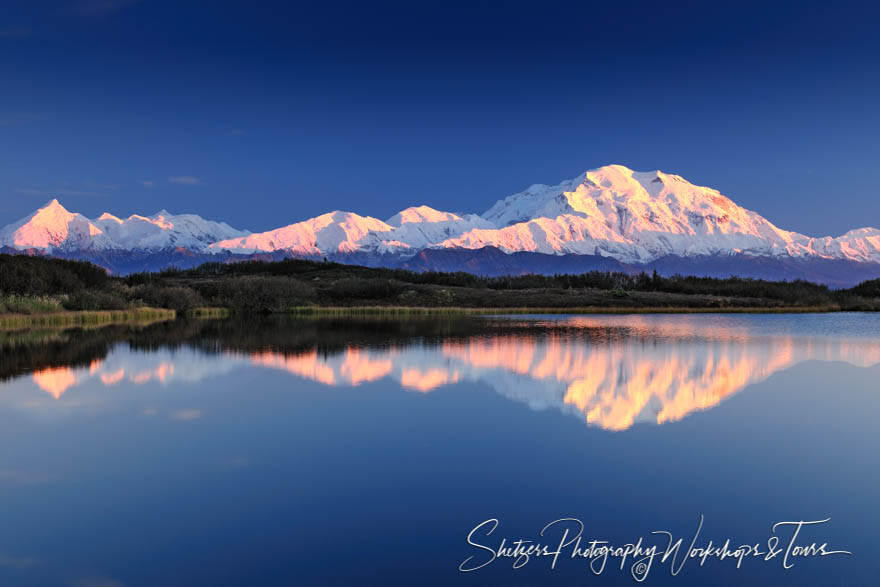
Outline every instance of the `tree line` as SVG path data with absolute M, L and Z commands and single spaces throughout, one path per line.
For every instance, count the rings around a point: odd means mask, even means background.
M 299 305 L 459 305 L 485 307 L 514 300 L 527 305 L 543 304 L 552 307 L 598 304 L 639 305 L 705 304 L 714 299 L 740 300 L 733 305 L 839 306 L 844 309 L 880 309 L 880 278 L 862 283 L 852 288 L 840 290 L 802 280 L 780 281 L 734 277 L 720 278 L 657 274 L 592 271 L 580 274 L 534 275 L 487 277 L 461 272 L 415 272 L 398 269 L 368 267 L 297 259 L 227 263 L 207 263 L 192 269 L 169 269 L 156 273 L 140 273 L 122 277 L 109 276 L 104 269 L 86 262 L 22 255 L 0 254 L 0 296 L 50 296 L 66 309 L 122 309 L 142 305 L 186 311 L 202 306 L 220 306 L 243 312 L 277 313 Z

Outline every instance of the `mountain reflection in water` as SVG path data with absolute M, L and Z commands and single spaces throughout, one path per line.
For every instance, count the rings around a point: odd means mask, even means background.
M 528 404 L 533 409 L 555 408 L 584 419 L 587 424 L 610 430 L 624 430 L 639 422 L 667 423 L 678 421 L 695 411 L 711 408 L 749 385 L 805 360 L 842 361 L 864 367 L 880 363 L 880 342 L 873 337 L 824 332 L 821 327 L 792 329 L 786 318 L 733 316 L 603 316 L 528 319 L 348 320 L 270 320 L 257 324 L 232 321 L 208 321 L 155 325 L 145 328 L 117 327 L 95 331 L 66 331 L 0 341 L 2 378 L 16 380 L 29 376 L 35 387 L 61 403 L 81 386 L 111 386 L 200 381 L 235 369 L 254 368 L 276 369 L 330 386 L 352 386 L 387 380 L 414 392 L 429 393 L 460 381 L 481 382 L 506 397 Z

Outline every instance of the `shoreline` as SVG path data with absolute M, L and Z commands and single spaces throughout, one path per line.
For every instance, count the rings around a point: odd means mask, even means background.
M 0 329 L 15 329 L 46 326 L 77 326 L 84 325 L 88 326 L 124 323 L 148 323 L 169 320 L 174 320 L 177 316 L 177 311 L 170 309 L 146 308 L 137 308 L 125 310 L 101 310 L 67 311 L 24 314 L 0 314 Z
M 453 307 L 386 306 L 301 306 L 273 314 L 297 317 L 349 317 L 372 316 L 405 317 L 458 316 L 551 314 L 564 315 L 690 314 L 783 314 L 836 313 L 860 310 L 844 310 L 837 306 L 731 307 L 688 307 L 680 306 L 658 307 L 622 306 L 542 307 L 497 307 L 489 308 Z M 0 314 L 0 330 L 7 330 L 38 327 L 98 326 L 125 323 L 139 324 L 175 320 L 179 318 L 212 319 L 228 318 L 237 315 L 228 308 L 204 307 L 181 314 L 172 309 L 150 308 L 140 308 L 124 310 L 69 311 L 23 314 Z
M 737 307 L 694 307 L 672 306 L 668 307 L 612 306 L 562 307 L 506 307 L 486 308 L 456 307 L 367 306 L 309 306 L 291 308 L 286 314 L 298 316 L 323 316 L 398 315 L 412 316 L 423 315 L 469 315 L 526 314 L 710 314 L 720 313 L 735 314 L 792 314 L 815 313 L 834 313 L 847 311 L 835 306 Z

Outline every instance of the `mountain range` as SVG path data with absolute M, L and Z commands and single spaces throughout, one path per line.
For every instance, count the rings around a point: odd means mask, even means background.
M 775 279 L 803 278 L 840 287 L 880 276 L 880 229 L 859 228 L 837 237 L 812 237 L 781 229 L 755 212 L 741 207 L 718 191 L 660 171 L 637 172 L 618 164 L 595 169 L 553 186 L 539 184 L 495 202 L 484 214 L 458 214 L 421 206 L 408 208 L 385 220 L 343 211 L 335 211 L 265 232 L 253 233 L 191 214 L 172 214 L 164 210 L 152 215 L 121 218 L 106 213 L 93 220 L 67 210 L 55 199 L 30 215 L 0 230 L 0 250 L 89 260 L 119 274 L 171 266 L 186 267 L 212 260 L 271 259 L 294 257 L 421 270 L 466 271 L 487 275 L 582 272 L 594 269 L 628 271 L 656 270 L 663 274 L 678 273 L 717 276 L 737 275 Z

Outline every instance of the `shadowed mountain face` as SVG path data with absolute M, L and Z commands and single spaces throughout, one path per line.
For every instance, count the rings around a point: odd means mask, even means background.
M 744 208 L 712 188 L 692 184 L 682 177 L 657 171 L 637 172 L 620 165 L 607 165 L 554 185 L 537 184 L 498 201 L 481 215 L 444 212 L 425 206 L 412 206 L 385 220 L 340 210 L 254 234 L 193 214 L 172 214 L 164 210 L 150 216 L 132 215 L 124 220 L 106 212 L 94 220 L 67 210 L 56 200 L 0 230 L 0 248 L 93 261 L 119 274 L 170 267 L 189 267 L 204 261 L 228 261 L 270 257 L 325 258 L 346 263 L 427 270 L 466 271 L 488 275 L 535 273 L 577 273 L 595 269 L 639 271 L 656 268 L 659 272 L 717 276 L 735 275 L 779 279 L 801 278 L 841 286 L 880 276 L 880 229 L 858 228 L 839 236 L 811 237 L 779 228 L 756 212 Z
M 397 265 L 401 268 L 421 272 L 428 271 L 451 272 L 461 271 L 486 276 L 497 276 L 527 274 L 553 275 L 566 273 L 571 274 L 583 273 L 595 270 L 604 271 L 634 271 L 634 269 L 612 258 L 592 255 L 551 255 L 529 252 L 521 252 L 507 253 L 495 247 L 485 247 L 478 249 L 425 249 L 415 256 Z
M 591 271 L 618 271 L 634 274 L 656 271 L 662 276 L 685 275 L 725 278 L 734 276 L 770 280 L 805 280 L 840 288 L 849 287 L 880 276 L 880 263 L 851 261 L 846 259 L 757 257 L 745 255 L 683 257 L 668 255 L 646 264 L 626 264 L 609 257 L 590 255 L 552 255 L 528 252 L 505 253 L 494 246 L 478 249 L 427 249 L 395 266 L 417 272 L 432 271 L 456 272 L 461 271 L 486 276 L 530 274 L 552 275 L 561 274 L 578 274 Z
M 8 382 L 30 381 L 36 396 L 76 405 L 77 390 L 143 384 L 205 381 L 241 369 L 269 369 L 328 386 L 354 387 L 380 381 L 415 393 L 440 393 L 449 386 L 464 382 L 479 383 L 510 399 L 539 410 L 556 409 L 606 430 L 624 430 L 638 423 L 668 424 L 715 406 L 753 384 L 804 361 L 842 361 L 865 368 L 880 363 L 880 342 L 868 335 L 871 324 L 858 328 L 858 315 L 852 315 L 845 337 L 834 331 L 836 322 L 824 316 L 616 316 L 527 319 L 373 320 L 294 320 L 283 318 L 242 321 L 177 321 L 142 327 L 115 326 L 104 329 L 5 333 L 0 341 L 0 377 Z

